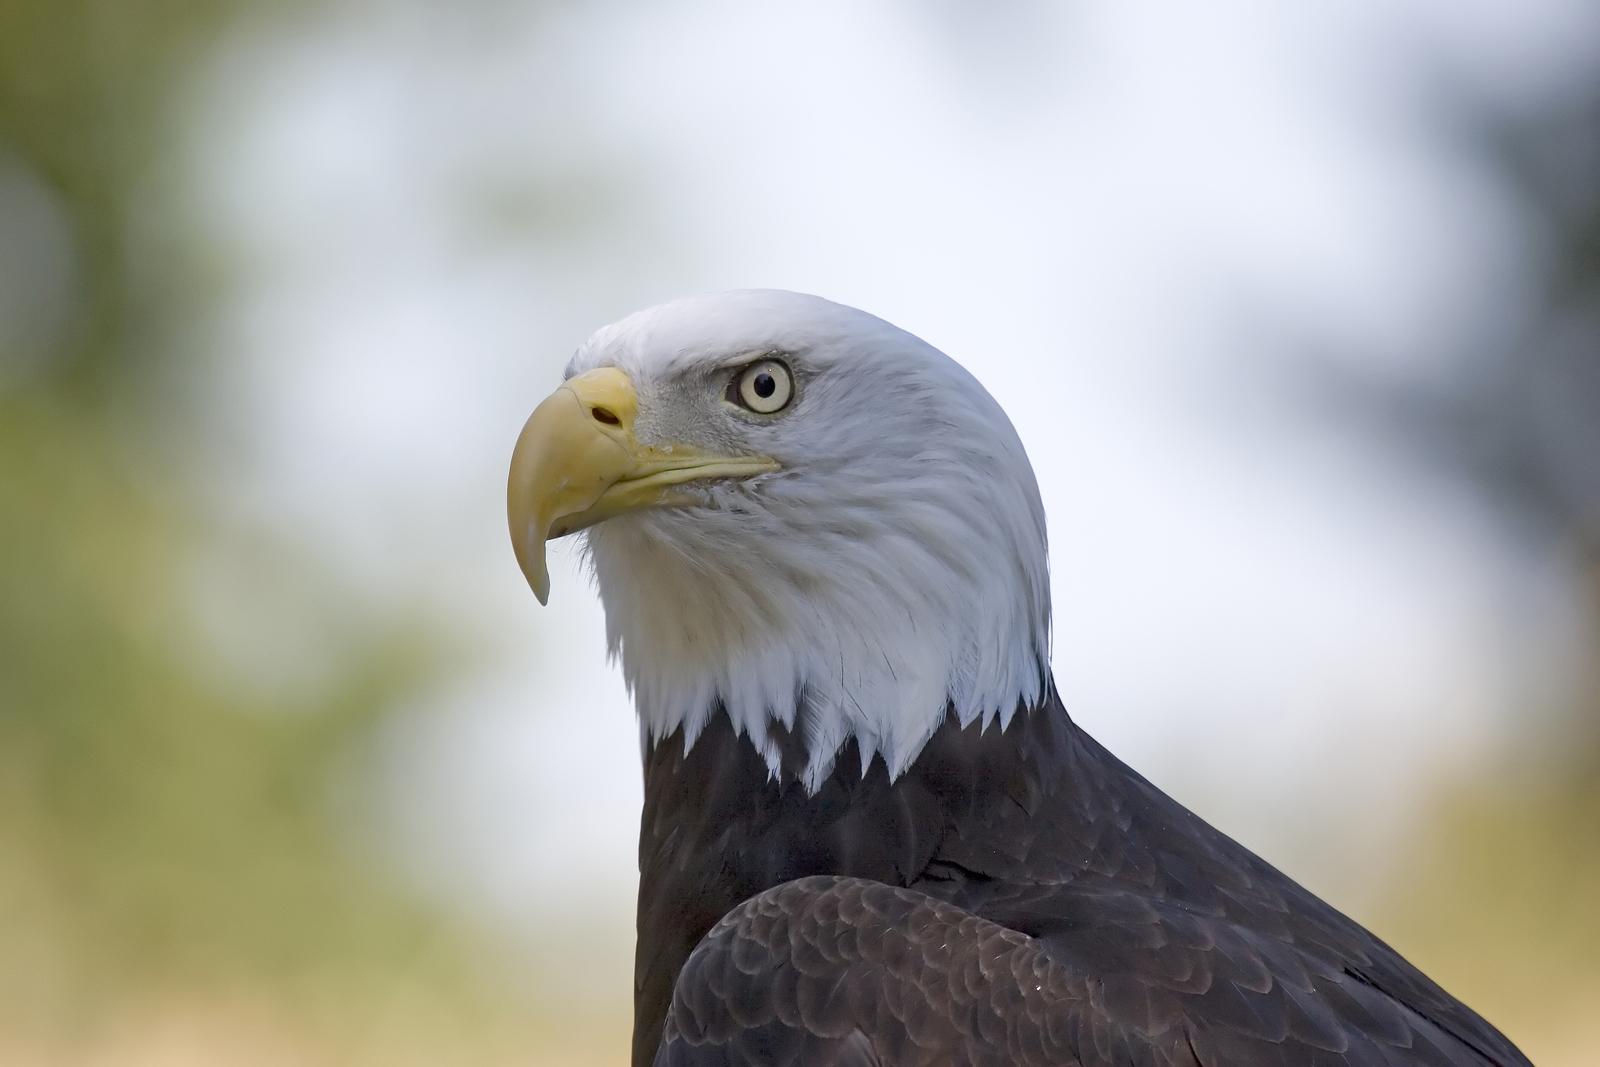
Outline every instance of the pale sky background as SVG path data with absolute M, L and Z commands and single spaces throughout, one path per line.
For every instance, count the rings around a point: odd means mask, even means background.
M 1573 619 L 1556 580 L 1515 559 L 1468 503 L 1368 442 L 1297 412 L 1286 383 L 1312 347 L 1404 376 L 1426 374 L 1519 312 L 1516 216 L 1491 174 L 1446 134 L 1437 103 L 1462 90 L 1511 105 L 1560 90 L 1600 40 L 1592 9 L 1566 0 L 1152 3 L 697 2 L 527 5 L 487 0 L 453 9 L 359 2 L 292 32 L 241 35 L 193 94 L 189 177 L 205 230 L 239 258 L 239 283 L 214 331 L 234 448 L 218 453 L 241 513 L 278 524 L 394 606 L 430 603 L 482 654 L 470 676 L 404 710 L 383 745 L 402 856 L 432 892 L 515 919 L 600 908 L 629 921 L 640 788 L 636 731 L 619 675 L 605 663 L 601 611 L 569 550 L 555 553 L 551 607 L 540 610 L 515 567 L 504 526 L 504 473 L 518 428 L 588 332 L 640 307 L 698 291 L 761 285 L 809 291 L 874 312 L 933 342 L 971 369 L 1010 413 L 1035 463 L 1052 528 L 1056 679 L 1075 717 L 1125 760 L 1294 873 L 1380 866 L 1383 845 L 1436 777 L 1486 756 L 1504 737 L 1507 710 L 1559 674 Z

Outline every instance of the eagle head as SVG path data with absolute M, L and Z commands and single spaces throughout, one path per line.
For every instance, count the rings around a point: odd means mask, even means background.
M 775 726 L 804 742 L 803 784 L 815 792 L 849 739 L 858 741 L 862 772 L 880 755 L 893 779 L 907 767 L 946 716 L 1006 724 L 1016 709 L 1036 704 L 1047 681 L 1050 608 L 1045 520 L 1037 484 L 1020 439 L 999 405 L 967 371 L 926 342 L 874 316 L 814 296 L 749 289 L 684 299 L 643 311 L 598 331 L 573 355 L 562 385 L 535 409 L 516 444 L 507 491 L 511 534 L 518 560 L 541 603 L 549 596 L 545 541 L 579 532 L 605 609 L 609 643 L 634 697 L 647 747 L 681 729 L 686 747 L 719 712 L 756 747 L 775 776 L 784 773 Z

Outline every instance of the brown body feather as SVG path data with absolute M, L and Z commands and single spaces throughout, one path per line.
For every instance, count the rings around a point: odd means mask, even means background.
M 945 722 L 906 773 L 891 783 L 880 759 L 862 776 L 853 741 L 815 796 L 794 779 L 807 754 L 792 736 L 780 779 L 719 713 L 686 753 L 676 733 L 646 753 L 633 1065 L 769 1065 L 910 1067 L 937 1064 L 1100 1065 L 1487 1065 L 1528 1067 L 1528 1062 L 1502 1035 L 1363 929 L 1159 791 L 1075 727 L 1051 686 L 1043 706 L 1018 713 L 1005 731 Z

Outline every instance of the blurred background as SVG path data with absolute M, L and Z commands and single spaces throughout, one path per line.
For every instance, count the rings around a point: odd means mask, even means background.
M 974 371 L 1010 412 L 1037 466 L 1053 532 L 1056 678 L 1078 721 L 1159 784 L 1360 919 L 1500 1026 L 1543 1067 L 1600 1063 L 1591 1035 L 1600 1000 L 1600 371 L 1600 6 L 1577 0 L 1227 0 L 1197 7 L 1124 0 L 772 0 L 439 0 L 0 0 L 0 1061 L 24 1066 L 621 1064 L 629 1035 L 638 738 L 620 679 L 604 660 L 601 612 L 570 550 L 557 553 L 550 609 L 529 596 L 503 533 L 503 473 L 520 424 L 588 332 L 635 309 L 695 291 L 762 285 L 810 291 L 872 311 L 934 342 Z

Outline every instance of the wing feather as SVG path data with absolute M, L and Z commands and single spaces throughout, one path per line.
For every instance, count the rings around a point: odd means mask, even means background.
M 1196 915 L 1166 902 L 1115 902 L 1102 913 L 1120 917 L 1065 938 L 1031 936 L 927 894 L 863 879 L 821 876 L 794 880 L 756 895 L 725 916 L 693 952 L 678 978 L 656 1062 L 659 1067 L 705 1067 L 712 1064 L 907 1067 L 965 1064 L 999 1067 L 1270 1067 L 1483 1067 L 1490 1060 L 1370 985 L 1212 915 Z M 1050 897 L 1065 911 L 1071 888 L 1057 886 Z M 1077 906 L 1101 910 L 1104 889 Z M 1218 974 L 1217 980 L 1196 984 L 1196 973 Z M 1150 952 L 1152 938 L 1169 953 Z

